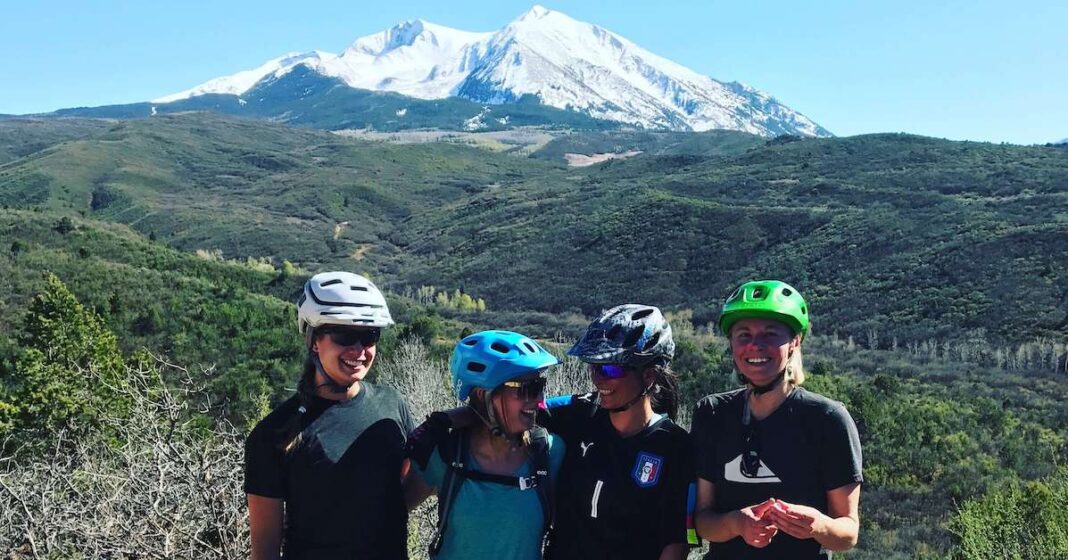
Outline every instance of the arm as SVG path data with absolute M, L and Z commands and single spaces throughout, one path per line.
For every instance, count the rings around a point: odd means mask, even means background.
M 839 405 L 828 410 L 821 420 L 823 453 L 827 458 L 826 465 L 820 474 L 827 501 L 827 514 L 809 507 L 779 502 L 771 513 L 779 529 L 798 538 L 812 538 L 829 550 L 842 551 L 855 547 L 859 535 L 859 511 L 860 485 L 863 481 L 861 446 L 857 429 L 851 417 L 843 406 Z
M 765 515 L 772 505 L 772 500 L 737 510 L 720 513 L 715 510 L 715 484 L 698 477 L 696 525 L 699 535 L 710 542 L 722 543 L 740 536 L 750 546 L 762 548 L 768 545 L 777 532 L 777 528 Z
M 270 498 L 252 494 L 247 494 L 251 543 L 251 560 L 278 560 L 280 556 L 283 522 L 283 503 L 281 499 Z
M 436 494 L 436 489 L 428 484 L 419 473 L 418 469 L 411 469 L 410 460 L 404 460 L 403 484 L 406 507 L 410 511 L 417 507 L 431 495 Z
M 664 547 L 659 557 L 659 560 L 685 560 L 687 556 L 689 549 L 688 545 L 684 543 L 675 543 Z
M 829 513 L 824 514 L 814 508 L 778 501 L 770 511 L 769 516 L 782 531 L 800 539 L 812 538 L 831 551 L 845 551 L 856 545 L 859 533 L 859 511 L 860 483 L 852 483 L 826 492 Z

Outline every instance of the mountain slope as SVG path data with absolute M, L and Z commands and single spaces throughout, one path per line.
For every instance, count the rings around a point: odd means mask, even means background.
M 1068 153 L 1058 148 L 1001 146 L 896 135 L 747 143 L 731 134 L 717 133 L 685 148 L 577 169 L 567 169 L 553 158 L 519 158 L 451 144 L 396 145 L 358 142 L 327 134 L 253 122 L 187 115 L 121 123 L 104 135 L 54 146 L 0 167 L 0 202 L 12 206 L 75 210 L 126 224 L 183 249 L 220 249 L 227 258 L 268 255 L 313 269 L 339 267 L 368 272 L 394 291 L 428 285 L 465 290 L 497 309 L 594 312 L 613 301 L 638 300 L 695 308 L 702 323 L 714 317 L 717 302 L 740 280 L 760 275 L 790 278 L 821 312 L 815 328 L 863 336 L 872 328 L 905 342 L 956 336 L 976 328 L 1007 338 L 1068 333 L 1068 219 Z M 672 142 L 621 136 L 618 144 L 646 146 L 651 154 Z M 600 152 L 609 138 L 576 142 Z
M 322 75 L 337 78 L 352 88 L 393 92 L 422 99 L 442 99 L 454 96 L 489 104 L 512 103 L 531 95 L 545 105 L 650 129 L 691 130 L 730 129 L 768 136 L 787 134 L 828 137 L 831 133 L 766 94 L 737 82 L 722 83 L 658 56 L 601 27 L 573 19 L 561 13 L 536 6 L 494 33 L 474 33 L 453 29 L 420 20 L 402 23 L 388 30 L 358 39 L 339 55 L 319 51 L 287 55 L 268 61 L 259 67 L 212 80 L 188 90 L 158 98 L 155 103 L 168 103 L 208 94 L 240 95 L 245 102 L 258 83 L 274 80 L 301 66 Z
M 146 103 L 58 110 L 50 116 L 93 118 L 141 118 L 194 111 L 205 111 L 330 130 L 345 129 L 371 129 L 379 131 L 393 131 L 430 128 L 459 131 L 495 131 L 527 126 L 555 129 L 603 130 L 618 128 L 619 124 L 539 104 L 531 98 L 520 99 L 515 103 L 487 106 L 458 98 L 422 100 L 387 92 L 376 92 L 347 87 L 337 78 L 326 77 L 303 65 L 298 65 L 275 77 L 263 79 L 241 95 L 207 93 L 163 104 Z

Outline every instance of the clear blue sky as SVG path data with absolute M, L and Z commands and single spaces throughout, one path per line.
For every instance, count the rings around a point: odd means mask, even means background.
M 544 1 L 540 4 L 611 30 L 660 55 L 723 81 L 738 80 L 763 90 L 839 135 L 901 131 L 946 138 L 1031 144 L 1068 139 L 1068 0 L 903 0 L 878 2 L 858 0 L 767 0 L 760 2 L 705 0 L 607 1 Z M 379 31 L 400 21 L 417 18 L 472 31 L 494 31 L 532 6 L 532 1 L 488 0 L 442 0 L 277 2 L 272 0 L 66 1 L 30 0 L 6 3 L 0 15 L 0 113 L 24 114 L 61 108 L 142 101 L 191 87 L 212 78 L 252 67 L 286 52 L 318 49 L 337 53 L 357 37 Z

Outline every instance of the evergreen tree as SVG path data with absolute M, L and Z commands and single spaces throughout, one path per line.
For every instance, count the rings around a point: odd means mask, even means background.
M 125 366 L 115 335 L 105 328 L 101 319 L 91 310 L 80 304 L 69 290 L 55 275 L 49 274 L 40 293 L 32 300 L 17 338 L 22 349 L 15 361 L 13 371 L 2 380 L 4 391 L 0 396 L 0 431 L 16 430 L 22 428 L 50 432 L 64 427 L 80 431 L 93 427 L 103 414 L 122 415 L 129 405 L 122 396 L 121 386 L 125 379 Z

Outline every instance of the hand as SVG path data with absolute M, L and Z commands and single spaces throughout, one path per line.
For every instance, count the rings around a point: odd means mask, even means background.
M 817 509 L 808 506 L 792 504 L 778 500 L 773 499 L 774 503 L 765 513 L 765 518 L 771 522 L 780 530 L 789 535 L 799 539 L 810 539 L 824 532 L 829 518 Z
M 775 502 L 774 497 L 762 503 L 738 510 L 739 516 L 737 518 L 739 535 L 746 544 L 758 548 L 762 548 L 767 546 L 778 530 L 772 521 L 768 518 L 767 513 L 772 507 Z

